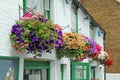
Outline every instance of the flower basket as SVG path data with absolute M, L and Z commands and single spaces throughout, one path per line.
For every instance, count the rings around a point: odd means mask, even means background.
M 66 57 L 70 59 L 75 58 L 77 59 L 75 60 L 80 60 L 78 58 L 82 57 L 83 55 L 84 57 L 83 51 L 85 50 L 83 49 L 85 45 L 85 41 L 83 37 L 81 37 L 83 36 L 73 32 L 68 32 L 70 33 L 65 33 L 63 34 L 64 44 L 58 49 L 57 50 L 57 56 L 59 59 L 63 57 Z
M 35 55 L 36 56 L 41 56 L 42 51 L 45 51 L 50 53 L 50 50 L 54 48 L 59 48 L 63 43 L 63 37 L 61 29 L 59 25 L 54 24 L 49 20 L 45 18 L 43 18 L 41 14 L 32 14 L 28 13 L 23 16 L 25 17 L 22 17 L 20 21 L 16 21 L 16 22 L 12 27 L 12 28 L 11 32 L 10 37 L 12 41 L 12 44 L 16 51 L 20 53 L 21 53 L 25 50 L 27 50 L 27 53 L 31 53 Z

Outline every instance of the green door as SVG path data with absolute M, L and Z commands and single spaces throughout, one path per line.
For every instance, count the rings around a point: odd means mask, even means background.
M 90 74 L 90 70 L 89 67 L 90 69 L 89 63 L 85 63 L 75 62 L 71 62 L 71 80 L 90 80 L 90 76 L 89 72 Z
M 24 80 L 50 80 L 50 62 L 46 61 L 39 61 L 29 60 L 25 60 L 24 63 L 24 75 L 23 73 L 24 77 Z

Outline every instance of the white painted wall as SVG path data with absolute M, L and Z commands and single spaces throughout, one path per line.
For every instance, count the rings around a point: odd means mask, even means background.
M 120 73 L 106 73 L 106 80 L 120 80 Z
M 90 20 L 88 19 L 84 19 L 87 17 L 80 9 L 79 7 L 78 16 L 78 33 L 81 34 L 82 34 L 89 37 L 89 28 L 90 22 L 89 24 Z

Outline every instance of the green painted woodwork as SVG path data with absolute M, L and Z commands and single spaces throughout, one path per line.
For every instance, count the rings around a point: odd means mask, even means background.
M 78 8 L 76 8 L 76 33 L 78 33 Z
M 89 80 L 90 78 L 90 68 L 89 70 L 90 66 L 89 63 L 85 63 L 75 62 L 71 62 L 71 80 Z
M 61 64 L 61 80 L 64 80 L 64 64 Z
M 23 11 L 25 14 L 26 10 L 26 0 L 23 0 Z
M 27 69 L 40 69 L 47 68 L 45 69 L 50 68 L 50 63 L 47 61 L 39 61 L 29 60 L 25 60 L 24 63 L 24 68 Z
M 16 75 L 17 79 L 18 80 L 19 74 L 19 66 L 20 60 L 19 62 L 19 57 L 7 56 L 0 56 L 0 60 L 16 60 L 14 61 L 18 60 L 18 66 L 16 70 L 16 73 L 15 73 L 17 76 Z M 5 67 L 5 66 L 4 65 L 4 67 Z

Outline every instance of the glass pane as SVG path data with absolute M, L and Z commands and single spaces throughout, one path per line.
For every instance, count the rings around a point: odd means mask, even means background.
M 37 10 L 35 11 L 40 12 L 43 14 L 44 14 L 43 4 L 43 0 L 37 0 Z
M 0 80 L 9 80 L 11 78 L 15 80 L 19 80 L 17 78 L 18 74 L 19 60 L 17 59 L 0 59 Z
M 47 69 L 24 69 L 24 80 L 47 80 Z
M 26 11 L 28 12 L 32 10 L 33 11 L 37 12 L 41 12 L 43 15 L 43 0 L 26 0 L 26 7 L 27 5 Z
M 75 72 L 75 78 L 82 79 L 82 70 L 76 69 Z
M 86 79 L 86 70 L 84 70 L 84 79 Z
M 45 0 L 45 9 L 48 10 L 49 10 L 49 0 Z
M 86 65 L 85 67 L 84 65 L 83 69 L 87 69 Z

